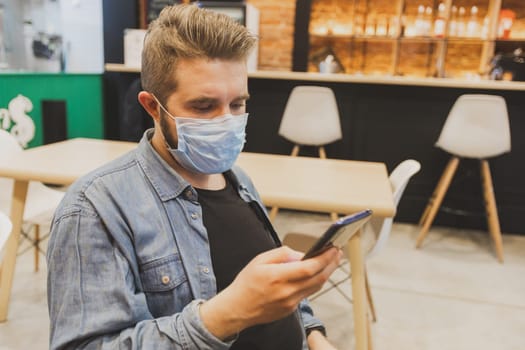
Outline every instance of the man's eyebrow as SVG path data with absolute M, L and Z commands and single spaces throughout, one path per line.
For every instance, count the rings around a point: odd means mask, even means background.
M 205 97 L 204 96 L 200 97 L 197 97 L 186 102 L 189 103 L 214 103 L 218 101 L 218 99 L 209 97 Z
M 189 103 L 197 103 L 201 104 L 206 103 L 216 103 L 219 99 L 211 97 L 201 96 L 202 97 L 197 97 L 186 102 Z M 246 101 L 250 99 L 250 95 L 248 94 L 244 94 L 235 98 L 234 101 L 237 101 L 242 100 Z
M 235 99 L 238 100 L 244 100 L 246 101 L 250 99 L 250 95 L 248 94 L 244 94 L 239 96 Z

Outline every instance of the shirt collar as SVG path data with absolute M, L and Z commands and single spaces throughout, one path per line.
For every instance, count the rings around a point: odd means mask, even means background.
M 154 132 L 154 129 L 147 129 L 139 143 L 137 150 L 137 160 L 145 174 L 160 198 L 164 201 L 170 200 L 182 194 L 190 185 L 187 181 L 174 170 L 169 165 L 157 152 L 153 147 L 150 142 Z

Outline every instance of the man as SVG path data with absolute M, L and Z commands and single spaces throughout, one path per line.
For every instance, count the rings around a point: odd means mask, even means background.
M 51 349 L 81 348 L 114 349 L 307 349 L 333 349 L 322 334 L 324 327 L 315 317 L 304 298 L 318 290 L 337 266 L 341 253 L 333 248 L 318 257 L 301 261 L 301 254 L 280 245 L 259 198 L 248 177 L 233 165 L 244 143 L 247 118 L 245 105 L 248 98 L 246 58 L 257 41 L 246 29 L 225 16 L 189 5 L 166 7 L 151 25 L 145 40 L 142 67 L 142 90 L 138 95 L 139 102 L 154 120 L 154 129 L 148 130 L 134 151 L 84 177 L 72 186 L 55 214 L 48 250 L 48 297 L 51 322 Z

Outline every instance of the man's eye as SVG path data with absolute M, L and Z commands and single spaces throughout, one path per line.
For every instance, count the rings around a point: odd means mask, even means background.
M 209 104 L 203 104 L 201 105 L 197 105 L 193 106 L 194 109 L 198 111 L 203 112 L 211 110 L 213 106 Z
M 240 109 L 246 106 L 246 103 L 242 102 L 244 103 L 235 103 L 231 105 L 231 108 L 234 109 Z

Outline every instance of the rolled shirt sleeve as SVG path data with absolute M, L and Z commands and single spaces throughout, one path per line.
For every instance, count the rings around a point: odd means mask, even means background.
M 299 309 L 302 319 L 305 330 L 307 330 L 311 328 L 322 329 L 322 333 L 326 335 L 326 331 L 323 323 L 318 318 L 314 316 L 313 311 L 310 306 L 308 301 L 305 299 L 299 303 Z

